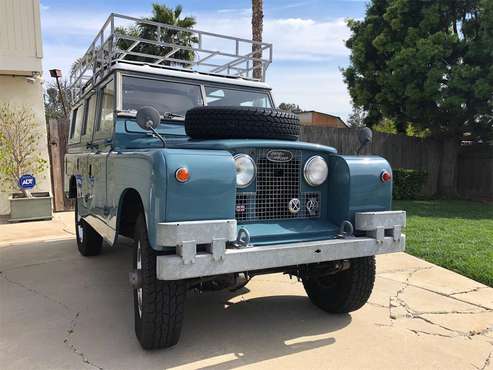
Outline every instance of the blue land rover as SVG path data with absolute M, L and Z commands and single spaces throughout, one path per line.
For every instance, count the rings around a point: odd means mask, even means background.
M 375 254 L 404 251 L 405 238 L 400 229 L 405 225 L 405 212 L 391 211 L 392 171 L 386 159 L 373 156 L 343 156 L 333 148 L 299 141 L 300 125 L 296 115 L 276 110 L 270 89 L 263 81 L 272 56 L 272 45 L 226 36 L 175 27 L 116 14 L 112 14 L 72 73 L 72 105 L 68 152 L 65 158 L 65 189 L 68 197 L 76 200 L 75 222 L 78 249 L 83 256 L 95 256 L 101 252 L 103 241 L 115 246 L 119 234 L 134 239 L 133 266 L 129 274 L 134 297 L 136 335 L 144 349 L 170 347 L 178 342 L 184 316 L 186 291 L 192 288 L 203 290 L 242 288 L 254 275 L 281 272 L 299 277 L 311 302 L 329 313 L 351 312 L 363 306 L 369 298 L 375 279 Z M 124 31 L 118 24 L 121 20 L 157 28 L 152 37 L 143 38 Z M 194 34 L 194 43 L 183 44 L 168 35 Z M 231 48 L 217 49 L 218 42 L 231 43 Z M 264 58 L 252 51 L 252 46 L 263 52 Z

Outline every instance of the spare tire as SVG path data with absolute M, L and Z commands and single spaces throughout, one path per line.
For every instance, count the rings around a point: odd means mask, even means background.
M 296 141 L 300 134 L 300 123 L 298 117 L 294 114 L 275 109 L 251 107 L 211 106 L 197 107 L 187 111 L 185 121 L 185 129 L 188 136 L 195 139 L 246 138 L 290 140 Z

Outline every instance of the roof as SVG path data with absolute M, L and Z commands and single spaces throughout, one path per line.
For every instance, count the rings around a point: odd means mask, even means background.
M 303 111 L 296 114 L 310 113 L 314 113 L 330 117 L 332 117 L 338 120 L 343 123 L 346 127 L 351 127 L 339 116 L 334 115 L 327 113 L 321 112 L 313 110 L 306 110 L 308 111 Z
M 271 89 L 269 85 L 263 82 L 241 78 L 242 77 L 229 77 L 214 75 L 202 72 L 194 71 L 189 71 L 163 68 L 158 68 L 147 65 L 138 65 L 127 63 L 115 63 L 112 67 L 113 70 L 119 70 L 144 73 L 156 75 L 199 80 L 202 81 L 213 82 L 238 86 L 266 89 Z

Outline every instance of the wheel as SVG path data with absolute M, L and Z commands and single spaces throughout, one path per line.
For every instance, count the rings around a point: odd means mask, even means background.
M 236 107 L 206 106 L 204 107 L 197 107 L 187 111 L 185 121 L 185 128 L 187 135 L 193 138 L 252 138 L 265 139 L 298 140 L 300 133 L 300 123 L 298 117 L 294 114 L 275 109 L 251 107 Z
M 156 279 L 156 253 L 149 245 L 145 220 L 142 214 L 138 216 L 135 230 L 133 267 L 138 277 L 138 284 L 134 292 L 134 310 L 136 335 L 143 349 L 154 349 L 171 347 L 177 343 L 180 336 L 184 314 L 184 307 L 186 295 L 186 283 L 182 281 L 162 281 Z
M 370 296 L 374 285 L 375 277 L 375 256 L 350 259 L 351 266 L 348 269 L 333 275 L 329 275 L 316 278 L 303 279 L 303 284 L 308 296 L 313 304 L 325 311 L 332 313 L 348 313 L 359 309 L 367 302 Z
M 76 237 L 77 244 L 79 252 L 83 256 L 95 256 L 100 254 L 102 249 L 103 240 L 100 234 L 97 233 L 80 215 L 78 209 L 78 200 L 76 200 L 75 205 L 75 215 Z

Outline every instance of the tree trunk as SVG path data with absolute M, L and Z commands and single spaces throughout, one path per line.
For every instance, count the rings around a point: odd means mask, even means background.
M 263 0 L 252 0 L 252 35 L 253 41 L 262 42 L 263 22 Z M 254 60 L 253 65 L 253 72 L 252 77 L 261 80 L 263 77 L 263 67 L 262 62 L 258 60 Z M 252 44 L 252 52 L 254 57 L 261 59 L 262 57 L 262 51 L 260 45 Z
M 440 167 L 438 186 L 438 191 L 440 195 L 452 197 L 457 196 L 457 169 L 459 149 L 460 147 L 456 138 L 451 137 L 443 138 L 442 145 L 442 153 Z

